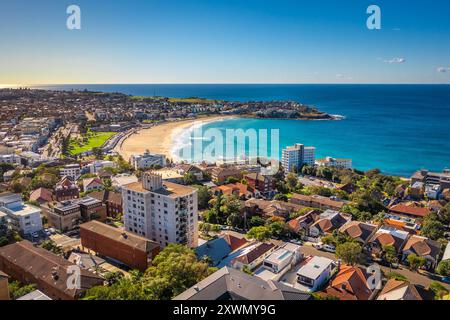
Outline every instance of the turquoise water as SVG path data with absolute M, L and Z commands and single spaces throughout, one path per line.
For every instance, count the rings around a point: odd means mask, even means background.
M 363 170 L 378 168 L 389 174 L 408 176 L 416 170 L 422 168 L 439 171 L 450 166 L 450 85 L 445 85 L 76 85 L 47 87 L 55 89 L 86 89 L 113 92 L 121 92 L 133 95 L 154 95 L 176 97 L 188 97 L 195 96 L 236 101 L 261 100 L 294 100 L 313 105 L 326 112 L 346 116 L 344 121 L 312 121 L 244 119 L 226 120 L 205 125 L 203 129 L 216 128 L 221 130 L 230 129 L 280 129 L 280 147 L 301 143 L 316 147 L 316 157 L 330 156 L 352 158 L 354 167 Z

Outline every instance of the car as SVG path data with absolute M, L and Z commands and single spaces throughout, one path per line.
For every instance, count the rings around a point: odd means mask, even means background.
M 324 251 L 330 252 L 331 253 L 335 253 L 336 251 L 336 250 L 335 246 L 331 245 L 325 244 L 322 249 Z
M 441 281 L 445 283 L 450 284 L 450 277 L 442 277 Z
M 314 243 L 313 246 L 315 249 L 321 250 L 323 247 L 323 243 L 321 242 L 317 242 L 319 243 Z

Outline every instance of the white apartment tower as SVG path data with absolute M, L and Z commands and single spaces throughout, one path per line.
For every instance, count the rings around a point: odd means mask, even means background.
M 145 172 L 142 176 L 142 181 L 129 184 L 122 187 L 123 206 L 125 230 L 147 238 L 160 244 L 161 248 L 171 243 L 185 244 L 191 247 L 197 247 L 198 243 L 198 209 L 197 190 L 193 188 L 173 183 L 163 181 L 160 175 L 150 172 Z
M 315 147 L 306 147 L 302 144 L 296 144 L 296 145 L 288 147 L 282 150 L 282 159 L 281 163 L 286 172 L 292 171 L 295 165 L 298 171 L 303 165 L 314 166 L 315 162 Z

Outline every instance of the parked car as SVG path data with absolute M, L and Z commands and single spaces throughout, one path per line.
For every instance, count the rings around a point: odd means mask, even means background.
M 442 277 L 441 281 L 445 283 L 450 284 L 450 277 Z
M 332 253 L 335 253 L 336 251 L 336 250 L 335 246 L 326 244 L 324 245 L 323 246 L 322 250 L 325 251 Z
M 313 246 L 315 249 L 322 250 L 323 246 L 323 243 L 321 242 L 317 242 L 319 243 L 314 243 Z

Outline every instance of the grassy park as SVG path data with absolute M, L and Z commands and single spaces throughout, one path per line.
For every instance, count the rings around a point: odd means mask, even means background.
M 97 147 L 100 147 L 110 138 L 117 133 L 113 132 L 93 132 L 89 130 L 89 131 L 80 138 L 71 139 L 69 145 L 69 151 L 71 155 L 75 155 L 80 153 L 85 152 Z

